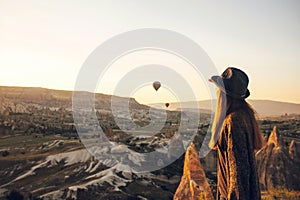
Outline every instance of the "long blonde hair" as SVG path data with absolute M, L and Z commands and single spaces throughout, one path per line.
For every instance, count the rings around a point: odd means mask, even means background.
M 223 123 L 226 116 L 231 113 L 240 109 L 246 112 L 250 119 L 250 125 L 252 126 L 253 134 L 251 135 L 253 143 L 253 148 L 254 150 L 258 150 L 262 148 L 264 146 L 265 142 L 258 124 L 255 110 L 243 99 L 236 99 L 231 97 L 227 95 L 219 89 L 217 91 L 217 103 L 215 111 L 214 120 L 211 129 L 212 135 L 211 139 L 209 143 L 209 147 L 212 149 L 216 149 L 216 145 L 220 134 L 222 130 Z
M 216 144 L 218 140 L 222 127 L 224 120 L 226 116 L 227 109 L 226 100 L 226 95 L 219 89 L 217 89 L 217 100 L 215 110 L 214 119 L 211 128 L 211 138 L 209 143 L 209 147 L 212 149 L 216 149 Z

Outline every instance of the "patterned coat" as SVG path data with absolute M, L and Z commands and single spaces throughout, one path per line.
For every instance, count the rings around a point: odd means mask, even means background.
M 218 158 L 219 156 L 218 165 L 218 191 L 222 197 L 232 200 L 238 199 L 245 200 L 260 200 L 261 196 L 259 186 L 256 166 L 253 145 L 253 131 L 250 118 L 244 111 L 241 110 L 234 112 L 227 115 L 224 121 L 221 133 L 217 144 Z

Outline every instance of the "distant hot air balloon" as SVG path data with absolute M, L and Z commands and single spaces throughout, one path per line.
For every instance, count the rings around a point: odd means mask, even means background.
M 165 103 L 165 106 L 168 107 L 169 107 L 170 104 L 169 103 Z
M 154 83 L 153 81 L 153 87 L 156 91 L 161 87 L 161 83 L 159 81 L 155 81 Z

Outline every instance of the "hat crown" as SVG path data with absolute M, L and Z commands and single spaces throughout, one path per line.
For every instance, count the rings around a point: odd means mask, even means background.
M 249 81 L 249 79 L 245 72 L 244 72 L 241 70 L 233 67 L 229 67 L 223 72 L 221 76 L 223 80 L 226 91 L 228 91 L 228 93 L 236 94 L 237 95 L 243 97 L 246 95 L 248 89 L 247 89 Z
M 228 95 L 234 98 L 239 98 L 243 99 L 247 98 L 250 94 L 249 90 L 247 89 L 249 81 L 249 79 L 245 72 L 239 69 L 233 67 L 229 67 L 220 75 L 222 76 L 213 76 L 211 79 L 220 89 Z

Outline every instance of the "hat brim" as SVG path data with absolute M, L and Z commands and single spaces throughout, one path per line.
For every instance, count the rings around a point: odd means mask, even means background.
M 230 96 L 236 98 L 241 99 L 245 99 L 250 96 L 250 91 L 247 89 L 246 93 L 242 95 L 236 94 L 226 90 L 225 87 L 223 79 L 221 76 L 212 76 L 210 80 L 209 78 L 209 82 L 211 82 L 215 84 L 221 91 Z
M 212 76 L 211 79 L 208 80 L 213 83 L 224 92 L 226 93 L 226 92 L 223 80 L 221 76 Z

